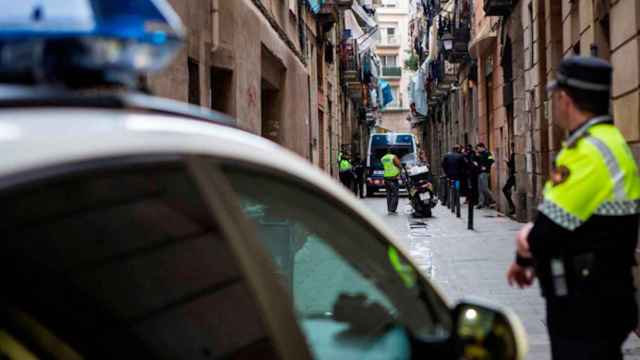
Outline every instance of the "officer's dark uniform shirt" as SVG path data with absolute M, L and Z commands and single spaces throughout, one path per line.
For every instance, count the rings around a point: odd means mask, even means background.
M 479 162 L 480 166 L 486 168 L 483 170 L 481 170 L 481 172 L 490 173 L 491 171 L 491 166 L 493 165 L 494 161 L 494 160 L 493 156 L 490 151 L 486 150 L 479 153 L 480 164 Z
M 554 162 L 554 168 L 544 190 L 544 199 L 538 208 L 539 212 L 528 238 L 530 248 L 534 258 L 536 271 L 543 293 L 547 301 L 548 326 L 552 335 L 597 339 L 619 333 L 625 336 L 635 327 L 638 318 L 631 269 L 635 262 L 634 251 L 638 237 L 640 205 L 640 178 L 635 160 L 624 138 L 609 116 L 601 116 L 589 120 L 570 135 Z

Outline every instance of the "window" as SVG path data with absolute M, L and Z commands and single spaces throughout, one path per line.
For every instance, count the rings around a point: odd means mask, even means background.
M 380 40 L 382 45 L 398 45 L 399 43 L 397 35 L 396 27 L 385 27 L 387 28 L 382 28 L 382 36 Z
M 387 36 L 387 42 L 391 44 L 396 43 L 396 29 L 394 28 L 387 28 L 387 32 L 386 30 Z
M 146 156 L 143 161 L 132 159 L 115 159 L 78 165 L 94 168 L 28 182 L 0 192 L 0 214 L 3 220 L 0 230 L 0 276 L 3 286 L 0 311 L 1 319 L 30 318 L 31 322 L 15 320 L 8 328 L 18 343 L 28 344 L 31 351 L 45 358 L 56 358 L 64 347 L 79 356 L 61 356 L 67 358 L 250 358 L 250 352 L 266 353 L 266 358 L 273 359 L 275 354 L 258 308 L 236 259 L 183 164 L 174 158 L 155 159 Z M 43 329 L 51 334 L 47 342 L 36 343 L 28 340 L 41 336 Z
M 200 105 L 200 88 L 199 69 L 199 65 L 197 61 L 189 56 L 188 61 L 188 102 L 196 105 Z
M 398 59 L 397 55 L 383 55 L 382 57 L 381 55 L 382 67 L 396 67 L 398 66 L 398 62 L 397 59 Z
M 325 195 L 286 178 L 234 166 L 226 166 L 223 172 L 229 176 L 229 182 L 236 192 L 244 212 L 256 227 L 258 236 L 278 266 L 281 281 L 293 298 L 300 324 L 317 358 L 345 358 L 328 344 L 351 324 L 359 324 L 366 328 L 365 332 L 386 327 L 390 330 L 380 337 L 380 341 L 393 341 L 387 337 L 400 328 L 408 328 L 418 336 L 445 336 L 450 328 L 448 310 L 435 296 L 428 284 L 421 282 L 413 283 L 394 270 L 390 256 L 396 252 L 388 243 L 356 216 L 339 207 Z M 378 349 L 380 358 L 393 358 L 399 352 L 407 351 L 406 343 L 401 341 L 392 346 Z M 405 263 L 407 274 L 415 271 Z M 376 347 L 373 343 L 369 351 Z
M 234 97 L 232 96 L 233 82 L 233 72 L 222 68 L 210 67 L 210 103 L 213 110 L 232 115 L 234 110 Z

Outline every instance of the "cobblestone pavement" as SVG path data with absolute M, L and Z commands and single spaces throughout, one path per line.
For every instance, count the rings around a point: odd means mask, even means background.
M 462 210 L 462 218 L 458 219 L 447 208 L 440 206 L 436 207 L 433 218 L 418 221 L 409 217 L 410 208 L 406 199 L 401 199 L 397 215 L 387 215 L 385 198 L 377 197 L 364 200 L 367 206 L 380 215 L 390 227 L 408 243 L 412 256 L 453 303 L 463 298 L 488 300 L 493 303 L 509 307 L 518 314 L 527 331 L 529 346 L 528 360 L 547 360 L 551 358 L 546 326 L 544 302 L 537 286 L 524 290 L 509 288 L 505 275 L 508 266 L 513 259 L 515 235 L 522 225 L 491 210 L 476 210 L 474 218 L 475 222 L 475 231 L 466 230 L 466 204 Z M 640 360 L 640 340 L 634 335 L 629 338 L 625 347 L 625 360 Z

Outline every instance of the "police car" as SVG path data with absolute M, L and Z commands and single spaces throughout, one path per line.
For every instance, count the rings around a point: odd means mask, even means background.
M 0 165 L 0 357 L 15 359 L 48 358 L 93 358 L 372 359 L 463 358 L 522 359 L 526 348 L 522 327 L 512 312 L 479 302 L 463 302 L 451 307 L 378 219 L 335 181 L 294 154 L 262 138 L 234 128 L 229 118 L 197 108 L 128 91 L 111 90 L 111 85 L 132 86 L 138 74 L 163 67 L 179 47 L 183 27 L 169 6 L 161 0 L 42 0 L 5 6 L 11 16 L 0 15 L 0 66 Z

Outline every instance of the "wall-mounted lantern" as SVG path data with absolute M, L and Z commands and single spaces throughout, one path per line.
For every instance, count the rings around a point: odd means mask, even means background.
M 443 35 L 442 40 L 443 47 L 445 51 L 445 52 L 449 52 L 453 49 L 454 37 L 449 33 L 447 33 Z

